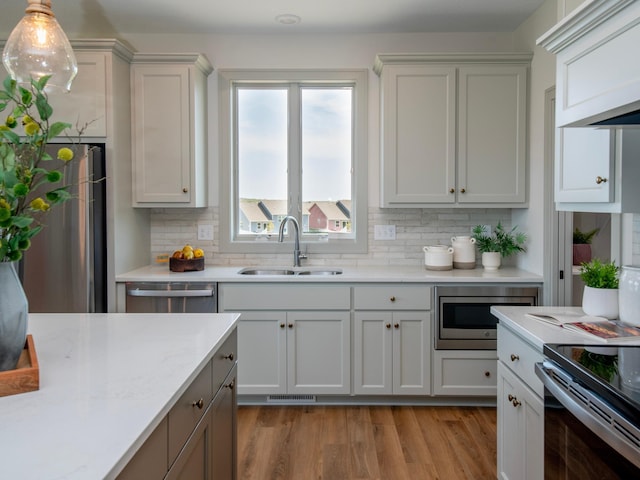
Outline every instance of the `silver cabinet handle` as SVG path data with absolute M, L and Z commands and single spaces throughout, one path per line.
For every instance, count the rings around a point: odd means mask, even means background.
M 211 297 L 214 293 L 213 289 L 191 290 L 151 290 L 131 289 L 127 291 L 127 295 L 135 297 Z

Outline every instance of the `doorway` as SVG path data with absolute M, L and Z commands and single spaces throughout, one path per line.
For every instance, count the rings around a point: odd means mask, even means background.
M 597 258 L 603 261 L 615 261 L 618 266 L 632 263 L 633 214 L 619 214 L 584 212 L 565 212 L 556 210 L 554 200 L 555 170 L 554 166 L 556 129 L 555 124 L 555 87 L 551 87 L 545 93 L 545 151 L 545 238 L 544 242 L 545 260 L 543 272 L 544 276 L 544 305 L 573 306 L 581 306 L 584 286 L 579 276 L 579 265 L 573 265 L 573 232 L 576 227 L 583 231 L 589 231 L 597 228 L 601 229 L 592 241 L 592 258 Z

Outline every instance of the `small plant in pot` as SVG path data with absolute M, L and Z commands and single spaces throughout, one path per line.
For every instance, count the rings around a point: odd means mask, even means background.
M 601 316 L 610 319 L 616 319 L 618 316 L 618 305 L 619 267 L 615 265 L 615 262 L 603 262 L 596 258 L 588 262 L 581 263 L 580 277 L 583 281 L 585 285 L 583 294 L 582 309 L 588 315 Z
M 482 264 L 486 270 L 497 270 L 500 266 L 501 262 L 501 258 L 505 258 L 520 252 L 526 251 L 524 245 L 527 239 L 526 234 L 516 231 L 517 227 L 506 230 L 499 221 L 492 234 L 488 235 L 483 225 L 476 225 L 472 230 L 473 237 L 476 241 L 476 245 L 482 254 Z
M 583 232 L 576 227 L 573 234 L 573 265 L 580 265 L 583 263 L 591 261 L 592 257 L 591 243 L 594 237 L 599 233 L 600 229 L 597 228 L 587 232 Z

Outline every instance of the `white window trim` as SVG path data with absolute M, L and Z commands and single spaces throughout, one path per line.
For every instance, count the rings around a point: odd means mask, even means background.
M 220 216 L 219 237 L 220 251 L 227 253 L 289 253 L 291 249 L 290 242 L 278 243 L 278 232 L 274 232 L 270 235 L 262 235 L 260 240 L 250 240 L 246 241 L 233 239 L 233 211 L 239 207 L 233 205 L 237 200 L 234 195 L 236 174 L 233 163 L 233 150 L 235 143 L 232 128 L 232 118 L 233 86 L 234 82 L 255 82 L 260 85 L 270 82 L 303 82 L 316 81 L 326 83 L 351 83 L 355 84 L 354 95 L 354 125 L 353 152 L 354 164 L 352 209 L 351 213 L 355 227 L 354 235 L 350 238 L 343 238 L 338 234 L 329 234 L 329 241 L 322 241 L 319 237 L 312 241 L 301 236 L 301 249 L 309 254 L 320 253 L 367 253 L 368 219 L 368 156 L 367 152 L 368 112 L 368 73 L 367 69 L 309 70 L 260 70 L 230 69 L 218 71 L 219 102 L 220 164 L 219 188 L 220 194 Z

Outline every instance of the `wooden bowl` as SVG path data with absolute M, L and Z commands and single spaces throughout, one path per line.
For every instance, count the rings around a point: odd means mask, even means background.
M 169 260 L 169 267 L 170 271 L 175 272 L 181 272 L 200 271 L 204 270 L 204 257 L 186 260 L 187 259 L 178 259 L 171 257 Z

